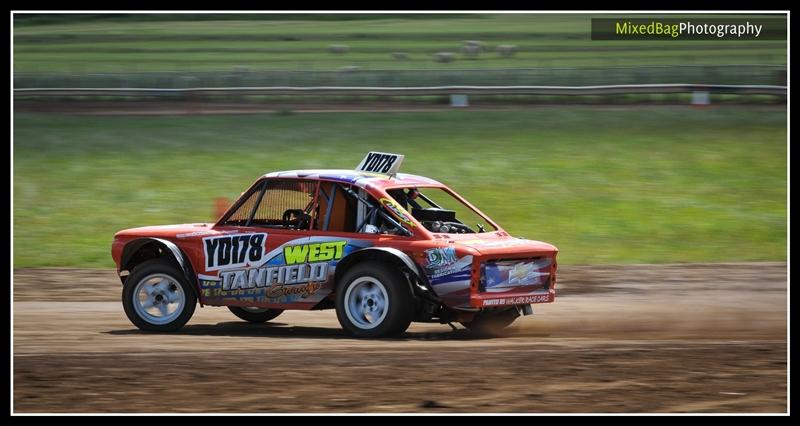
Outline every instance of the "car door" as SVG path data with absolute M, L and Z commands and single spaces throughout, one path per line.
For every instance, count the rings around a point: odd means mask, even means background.
M 323 297 L 315 294 L 322 285 L 314 280 L 321 272 L 306 265 L 305 259 L 298 259 L 309 241 L 310 231 L 317 221 L 316 199 L 317 195 L 317 181 L 302 179 L 269 178 L 252 187 L 220 221 L 214 228 L 217 234 L 203 239 L 205 264 L 201 284 L 204 302 L 212 305 L 259 306 L 286 309 L 310 309 Z

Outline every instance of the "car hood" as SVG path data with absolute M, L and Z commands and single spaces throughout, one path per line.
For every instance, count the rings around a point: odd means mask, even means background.
M 484 234 L 473 234 L 453 235 L 447 234 L 451 238 L 449 242 L 459 247 L 475 250 L 482 256 L 513 255 L 535 255 L 554 254 L 558 252 L 558 248 L 550 244 L 544 242 L 509 236 L 496 233 L 488 233 Z
M 126 229 L 118 232 L 115 237 L 136 236 L 144 236 L 160 238 L 168 238 L 183 237 L 197 235 L 210 235 L 216 232 L 212 230 L 214 223 L 192 223 L 188 224 L 163 225 L 142 227 Z

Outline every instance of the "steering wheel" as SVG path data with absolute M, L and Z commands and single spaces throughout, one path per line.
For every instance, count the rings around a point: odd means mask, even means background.
M 284 228 L 289 229 L 293 227 L 293 229 L 303 229 L 307 228 L 310 223 L 310 215 L 306 213 L 300 209 L 287 209 L 282 216 L 282 223 Z

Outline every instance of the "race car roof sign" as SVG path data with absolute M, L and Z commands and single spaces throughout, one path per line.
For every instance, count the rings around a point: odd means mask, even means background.
M 357 167 L 356 170 L 361 171 L 379 173 L 389 175 L 391 176 L 396 174 L 405 156 L 403 155 L 379 152 L 369 152 L 362 160 Z

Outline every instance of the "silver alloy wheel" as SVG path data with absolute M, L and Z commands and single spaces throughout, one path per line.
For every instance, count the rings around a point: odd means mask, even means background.
M 356 326 L 361 329 L 371 329 L 376 327 L 382 323 L 385 318 L 388 311 L 388 305 L 389 301 L 386 289 L 382 283 L 377 279 L 373 277 L 366 276 L 354 280 L 348 288 L 344 297 L 344 304 L 345 312 L 349 320 Z
M 138 282 L 133 292 L 133 306 L 137 315 L 150 324 L 159 325 L 167 324 L 175 320 L 183 312 L 186 301 L 186 296 L 179 282 L 168 275 L 159 273 L 147 276 Z
M 252 313 L 257 314 L 266 312 L 270 309 L 269 308 L 249 307 L 239 307 L 243 310 Z

